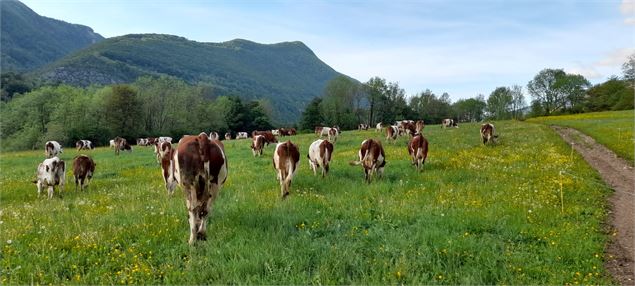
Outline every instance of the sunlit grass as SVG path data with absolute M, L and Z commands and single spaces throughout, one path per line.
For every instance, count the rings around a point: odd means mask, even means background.
M 633 164 L 635 157 L 635 138 L 633 132 L 635 128 L 635 110 L 627 110 L 625 111 L 614 111 L 587 113 L 571 115 L 541 117 L 529 119 L 528 121 L 554 125 L 566 126 L 574 128 L 592 137 L 597 141 L 613 151 L 620 156 L 628 160 Z
M 69 169 L 66 190 L 51 200 L 38 195 L 32 182 L 37 164 L 43 160 L 43 151 L 0 154 L 0 245 L 2 249 L 0 283 L 5 284 L 212 284 L 395 284 L 611 284 L 603 268 L 603 249 L 607 236 L 602 230 L 608 190 L 600 184 L 596 173 L 546 126 L 507 121 L 495 123 L 501 140 L 497 146 L 483 146 L 479 137 L 479 124 L 464 124 L 458 129 L 442 129 L 438 126 L 426 126 L 424 132 L 430 143 L 429 159 L 420 174 L 410 165 L 404 137 L 395 144 L 385 143 L 387 162 L 385 177 L 365 185 L 361 168 L 348 166 L 348 162 L 355 159 L 361 140 L 371 137 L 383 139 L 383 135 L 372 131 L 345 131 L 336 144 L 330 174 L 324 179 L 312 175 L 305 156 L 315 135 L 302 135 L 284 138 L 299 144 L 301 155 L 300 170 L 293 182 L 291 196 L 283 202 L 271 161 L 273 145 L 268 146 L 263 157 L 253 158 L 247 140 L 225 142 L 230 176 L 213 208 L 208 229 L 208 240 L 193 247 L 187 246 L 188 226 L 183 194 L 168 197 L 150 148 L 135 147 L 134 152 L 115 156 L 108 147 L 86 152 L 97 162 L 95 177 L 85 192 L 75 192 Z M 77 153 L 68 147 L 61 157 L 69 163 Z M 561 214 L 560 181 L 564 188 L 564 210 Z M 561 170 L 585 179 L 559 176 Z

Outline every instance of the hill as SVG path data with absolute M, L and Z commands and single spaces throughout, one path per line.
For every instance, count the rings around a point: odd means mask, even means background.
M 89 27 L 81 25 L 67 23 L 62 21 L 41 16 L 19 1 L 2 1 L 0 4 L 1 30 L 0 34 L 1 58 L 0 64 L 3 71 L 28 71 L 42 66 L 52 62 L 72 52 L 86 47 L 105 38 L 96 33 Z
M 200 83 L 211 84 L 214 88 L 213 95 L 239 95 L 245 99 L 268 99 L 272 104 L 278 121 L 285 122 L 296 121 L 304 107 L 313 97 L 321 95 L 328 81 L 340 74 L 323 62 L 302 42 L 286 42 L 274 44 L 262 44 L 240 39 L 219 43 L 204 43 L 192 41 L 178 36 L 155 34 L 132 34 L 108 39 L 68 56 L 37 71 L 37 76 L 49 82 L 57 82 L 83 86 L 94 84 L 107 84 L 131 82 L 143 75 L 165 75 L 177 77 L 191 83 Z

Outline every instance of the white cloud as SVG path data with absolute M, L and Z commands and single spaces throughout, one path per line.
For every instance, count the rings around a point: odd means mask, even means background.
M 625 24 L 630 25 L 635 25 L 635 1 L 633 0 L 622 0 L 622 2 L 620 6 L 620 11 L 627 17 L 624 21 Z
M 581 75 L 588 79 L 599 79 L 603 77 L 603 75 L 595 68 L 591 66 L 589 66 L 579 65 L 579 66 L 572 68 L 566 69 L 565 71 L 570 74 L 576 74 Z
M 621 66 L 626 60 L 630 55 L 635 53 L 635 48 L 623 48 L 617 49 L 612 51 L 602 59 L 593 64 L 596 66 Z

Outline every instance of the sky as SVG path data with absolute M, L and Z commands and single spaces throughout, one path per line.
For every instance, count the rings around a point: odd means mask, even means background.
M 262 43 L 274 43 L 288 41 L 302 41 L 323 61 L 336 70 L 363 82 L 375 76 L 398 83 L 410 96 L 428 89 L 437 94 L 448 93 L 453 101 L 491 93 L 496 87 L 527 84 L 543 68 L 560 68 L 569 73 L 581 74 L 594 84 L 603 82 L 612 75 L 622 76 L 621 67 L 627 57 L 635 52 L 635 0 L 583 0 L 579 1 L 519 0 L 508 1 L 484 0 L 412 0 L 372 1 L 352 0 L 326 1 L 310 0 L 276 1 L 144 0 L 101 0 L 93 1 L 71 0 L 21 0 L 40 15 L 88 26 L 106 38 L 135 33 L 156 33 L 178 35 L 198 42 L 222 42 L 240 38 Z

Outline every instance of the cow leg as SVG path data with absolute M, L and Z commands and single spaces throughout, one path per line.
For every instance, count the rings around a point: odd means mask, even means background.
M 36 184 L 38 193 L 38 198 L 41 194 L 41 192 L 43 188 L 43 185 L 41 181 L 39 179 Z
M 75 192 L 77 192 L 77 188 L 78 186 L 79 180 L 78 176 L 74 176 L 75 180 Z
M 314 176 L 317 175 L 317 167 L 315 162 L 312 161 L 314 160 L 309 160 L 309 163 L 312 170 L 313 170 Z
M 49 186 L 48 189 L 48 199 L 52 199 L 53 197 L 54 192 L 54 188 L 53 186 Z
M 200 219 L 201 219 L 197 235 L 197 240 L 206 240 L 206 228 L 208 221 L 208 217 L 211 211 L 213 204 L 216 199 L 219 192 L 220 187 L 218 184 L 210 182 L 209 197 L 206 199 L 201 207 L 200 215 Z

